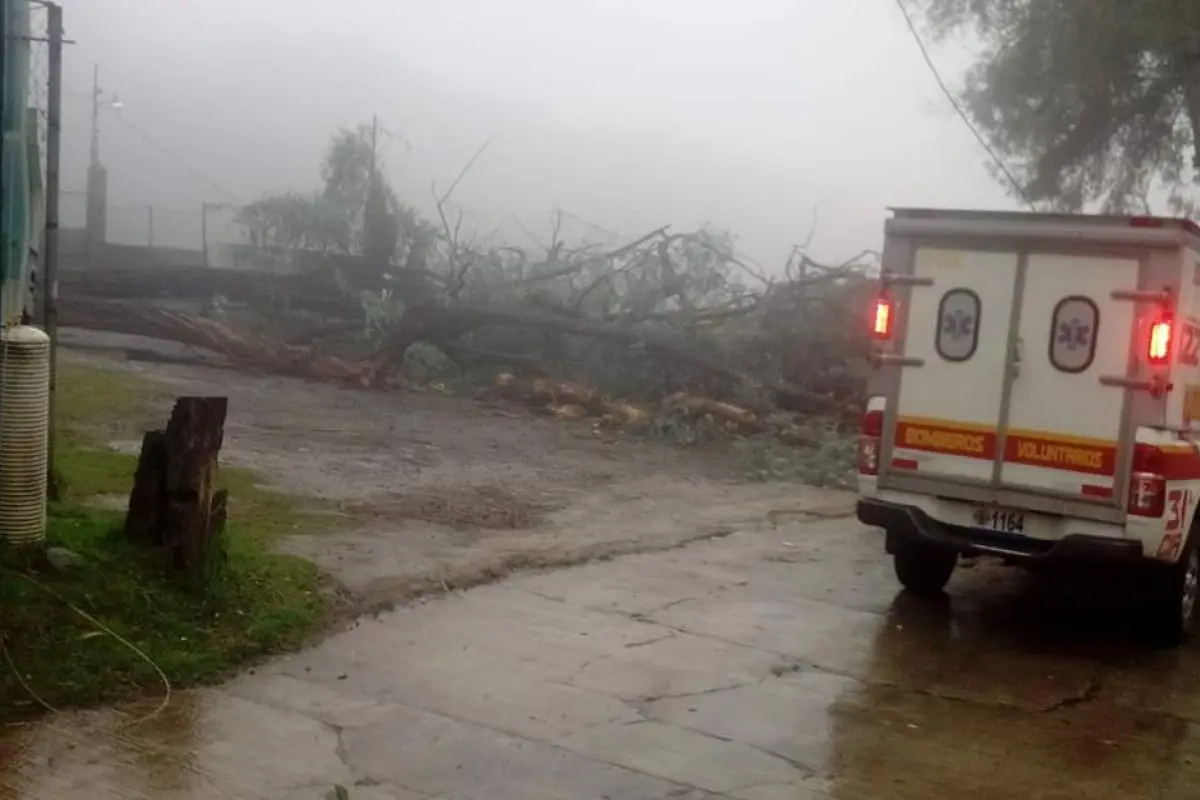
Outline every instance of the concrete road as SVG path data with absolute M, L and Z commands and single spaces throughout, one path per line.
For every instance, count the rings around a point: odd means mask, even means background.
M 946 604 L 914 603 L 899 595 L 877 533 L 846 519 L 769 523 L 671 551 L 631 556 L 548 573 L 530 574 L 369 619 L 306 652 L 271 663 L 222 688 L 178 695 L 165 713 L 139 726 L 113 712 L 65 715 L 0 739 L 0 797 L 36 800 L 90 798 L 257 798 L 317 800 L 334 782 L 348 786 L 353 800 L 478 800 L 732 798 L 737 800 L 1075 798 L 1194 798 L 1200 796 L 1200 660 L 1195 649 L 1154 653 L 1135 643 L 1118 598 L 1104 587 L 1077 587 L 1069 593 L 1008 570 L 980 565 L 956 575 Z

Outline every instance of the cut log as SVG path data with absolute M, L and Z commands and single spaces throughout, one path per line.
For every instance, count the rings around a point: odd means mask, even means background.
M 125 531 L 128 537 L 140 545 L 158 547 L 163 545 L 163 529 L 165 489 L 166 432 L 160 430 L 145 432 L 130 496 L 125 524 Z
M 644 409 L 623 401 L 611 402 L 602 400 L 600 412 L 602 418 L 614 421 L 618 424 L 638 426 L 647 423 L 650 419 L 649 413 Z
M 558 406 L 553 408 L 555 416 L 559 419 L 566 420 L 580 420 L 587 416 L 587 411 L 583 406 L 576 404 L 569 404 Z
M 753 411 L 705 397 L 692 395 L 680 392 L 666 398 L 663 402 L 664 409 L 682 409 L 695 416 L 711 415 L 739 426 L 750 429 L 756 429 L 761 428 L 761 423 Z
M 219 451 L 223 442 L 223 432 L 228 402 L 225 397 L 185 397 L 178 400 L 168 423 L 165 489 L 167 502 L 164 523 L 165 543 L 176 567 L 192 572 L 206 570 L 216 552 L 218 531 L 214 530 L 212 514 Z
M 177 400 L 166 430 L 149 432 L 145 436 L 132 491 L 125 529 L 126 535 L 138 543 L 162 548 L 175 568 L 202 580 L 222 553 L 220 535 L 226 522 L 226 495 L 216 490 L 218 463 L 228 403 L 225 397 L 185 397 Z

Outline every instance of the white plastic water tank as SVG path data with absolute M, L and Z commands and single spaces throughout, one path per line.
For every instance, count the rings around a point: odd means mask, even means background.
M 49 384 L 49 337 L 40 330 L 27 326 L 15 326 L 0 334 L 0 540 L 13 545 L 33 544 L 43 540 L 46 532 L 47 453 Z

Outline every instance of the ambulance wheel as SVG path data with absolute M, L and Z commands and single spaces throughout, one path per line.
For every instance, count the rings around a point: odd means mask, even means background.
M 916 595 L 933 597 L 941 595 L 957 564 L 958 554 L 953 551 L 910 544 L 906 544 L 896 550 L 893 556 L 895 573 L 902 586 L 908 591 Z
M 1142 627 L 1155 643 L 1165 646 L 1176 646 L 1182 644 L 1190 635 L 1200 603 L 1200 550 L 1197 546 L 1197 536 L 1190 535 L 1184 551 L 1176 564 L 1154 570 L 1149 577 L 1142 614 Z

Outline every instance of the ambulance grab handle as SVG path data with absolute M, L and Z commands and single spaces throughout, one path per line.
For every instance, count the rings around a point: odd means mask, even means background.
M 911 357 L 889 354 L 875 354 L 873 358 L 875 366 L 903 366 L 920 367 L 924 365 L 925 361 L 920 358 Z
M 883 271 L 880 276 L 880 282 L 882 287 L 895 286 L 931 286 L 935 284 L 933 278 L 898 274 L 890 271 Z
M 1105 386 L 1122 388 L 1137 391 L 1145 391 L 1157 397 L 1173 389 L 1173 383 L 1160 379 L 1136 379 L 1120 376 L 1101 376 L 1099 380 L 1100 384 Z
M 1112 299 L 1128 301 L 1139 303 L 1167 304 L 1170 300 L 1171 296 L 1169 292 L 1165 290 L 1114 290 L 1110 295 Z

